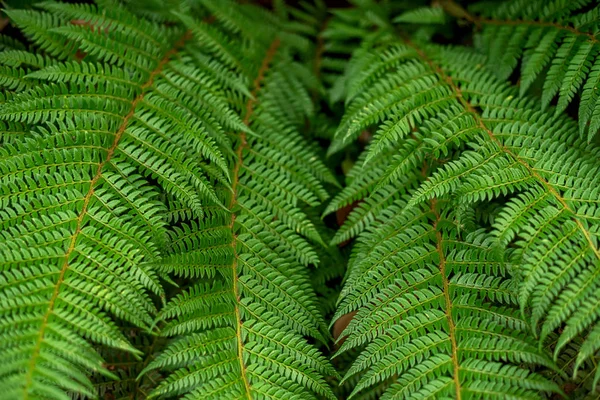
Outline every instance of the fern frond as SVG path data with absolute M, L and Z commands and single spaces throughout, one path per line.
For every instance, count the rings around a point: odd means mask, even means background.
M 423 221 L 400 241 L 387 241 L 384 231 L 377 235 L 383 224 L 391 224 L 390 235 L 398 234 L 398 227 L 410 222 L 427 201 L 446 199 L 453 204 L 447 218 L 457 224 L 465 207 L 478 207 L 501 199 L 507 203 L 492 219 L 492 235 L 498 240 L 485 239 L 491 248 L 488 260 L 511 263 L 516 280 L 509 292 L 515 291 L 524 318 L 536 332 L 541 328 L 540 342 L 545 342 L 549 334 L 562 326 L 562 333 L 553 350 L 556 357 L 567 343 L 594 330 L 598 322 L 595 294 L 598 267 L 597 226 L 595 199 L 598 171 L 597 150 L 578 137 L 576 123 L 552 110 L 543 111 L 533 99 L 519 97 L 515 89 L 499 81 L 484 67 L 486 59 L 463 49 L 434 46 L 402 37 L 397 41 L 382 40 L 378 54 L 385 54 L 389 47 L 408 49 L 400 62 L 386 64 L 386 57 L 355 55 L 371 59 L 363 67 L 363 71 L 380 69 L 374 83 L 356 97 L 348 90 L 349 103 L 332 148 L 338 150 L 354 139 L 361 130 L 375 127 L 375 134 L 363 157 L 364 165 L 354 166 L 356 170 L 368 170 L 373 163 L 371 182 L 380 181 L 364 192 L 369 194 L 355 213 L 373 214 L 360 229 L 352 229 L 353 220 L 349 218 L 346 229 L 351 233 L 343 238 L 358 237 L 350 264 L 346 287 L 342 292 L 336 317 L 358 310 L 356 320 L 364 319 L 360 328 L 348 328 L 348 337 L 341 349 L 347 349 L 367 344 L 393 324 L 400 307 L 409 315 L 438 306 L 443 293 L 426 286 L 422 289 L 411 285 L 429 281 L 433 275 L 427 267 L 437 262 Z M 398 190 L 419 185 L 410 198 L 378 209 L 376 201 L 392 187 Z M 580 361 L 594 355 L 597 349 L 590 341 Z M 442 338 L 432 336 L 416 345 L 428 348 Z M 388 305 L 384 299 L 409 296 L 396 306 Z M 375 242 L 362 239 L 364 235 L 382 238 L 378 255 Z M 397 365 L 401 373 L 412 364 L 409 357 Z M 351 181 L 345 192 L 358 191 L 358 182 Z M 394 157 L 387 157 L 383 151 L 394 146 Z M 377 375 L 380 382 L 398 371 Z M 453 383 L 446 381 L 437 388 L 446 388 Z M 372 317 L 379 310 L 380 316 Z
M 303 207 L 315 207 L 328 196 L 322 184 L 332 179 L 332 175 L 305 143 L 299 130 L 312 108 L 305 104 L 310 100 L 303 70 L 292 58 L 295 53 L 303 54 L 296 41 L 273 28 L 263 34 L 253 32 L 250 46 L 236 60 L 252 81 L 251 94 L 242 111 L 244 127 L 234 138 L 234 155 L 228 164 L 232 191 L 219 191 L 227 210 L 212 209 L 201 222 L 187 221 L 172 236 L 170 255 L 154 263 L 155 268 L 184 277 L 199 278 L 198 283 L 176 297 L 159 313 L 158 321 L 165 321 L 160 334 L 175 339 L 146 370 L 163 369 L 172 371 L 150 396 L 174 396 L 209 399 L 232 398 L 335 398 L 325 378 L 338 375 L 326 359 L 305 339 L 307 335 L 325 344 L 328 336 L 321 309 L 317 306 L 307 267 L 320 261 L 311 243 L 323 243 L 318 231 L 304 211 Z M 207 1 L 205 5 L 235 41 L 255 22 L 249 19 L 257 11 L 243 8 L 233 12 Z
M 406 23 L 429 24 L 441 24 L 445 23 L 446 17 L 445 13 L 441 7 L 421 7 L 411 10 L 407 11 L 399 15 L 393 19 L 393 22 L 398 23 Z
M 360 253 L 361 265 L 369 267 L 349 280 L 337 314 L 358 311 L 343 334 L 346 338 L 339 352 L 366 345 L 344 378 L 348 379 L 354 374 L 365 371 L 354 390 L 353 396 L 370 387 L 393 377 L 393 382 L 381 398 L 405 398 L 433 396 L 463 397 L 490 394 L 518 395 L 533 398 L 537 393 L 559 391 L 557 386 L 524 365 L 529 364 L 555 368 L 550 358 L 538 349 L 534 340 L 528 337 L 527 323 L 517 316 L 516 301 L 511 289 L 515 284 L 505 267 L 494 260 L 492 249 L 479 232 L 472 234 L 464 240 L 454 236 L 452 226 L 434 200 L 431 210 L 424 210 L 418 219 L 405 216 L 402 224 L 389 229 L 389 238 L 374 231 L 363 234 L 365 240 L 374 242 L 368 246 L 358 245 L 355 251 Z M 387 257 L 387 264 L 374 264 L 376 254 Z M 399 250 L 388 257 L 392 242 Z
M 26 126 L 26 132 L 0 149 L 2 200 L 0 322 L 2 338 L 0 385 L 6 398 L 65 398 L 66 392 L 97 396 L 87 374 L 91 372 L 119 378 L 106 369 L 92 342 L 139 354 L 122 333 L 116 320 L 123 320 L 148 331 L 153 325 L 154 295 L 165 296 L 153 263 L 168 249 L 167 223 L 163 217 L 167 210 L 160 197 L 166 192 L 191 210 L 193 217 L 201 216 L 205 205 L 220 204 L 213 183 L 229 186 L 229 166 L 222 148 L 231 145 L 225 130 L 247 128 L 232 106 L 230 81 L 216 79 L 212 71 L 204 72 L 204 64 L 195 61 L 199 48 L 190 34 L 179 26 L 169 27 L 141 19 L 115 3 L 110 9 L 93 6 L 46 2 L 39 5 L 47 11 L 10 10 L 8 14 L 44 56 L 32 58 L 27 53 L 7 54 L 4 58 L 35 67 L 25 76 L 17 76 L 32 87 L 9 87 L 22 91 L 7 98 L 0 113 L 5 127 Z
M 93 383 L 94 393 L 101 398 L 112 398 L 116 400 L 125 400 L 133 398 L 144 398 L 162 377 L 159 371 L 145 376 L 141 379 L 137 379 L 139 374 L 148 363 L 153 360 L 158 350 L 164 345 L 162 337 L 149 335 L 132 326 L 122 326 L 128 341 L 143 354 L 142 359 L 135 355 L 119 351 L 109 347 L 102 347 L 97 350 L 104 360 L 107 369 L 113 373 L 119 379 L 108 378 L 100 374 L 92 374 L 90 377 Z M 88 398 L 83 395 L 75 393 L 70 393 L 71 398 L 78 400 Z
M 441 2 L 449 13 L 469 21 L 482 28 L 476 46 L 489 55 L 488 63 L 501 79 L 506 79 L 520 63 L 520 94 L 522 97 L 540 76 L 543 80 L 542 99 L 542 108 L 546 108 L 558 95 L 557 114 L 565 110 L 575 97 L 579 97 L 579 128 L 581 134 L 592 140 L 600 128 L 600 120 L 597 114 L 597 89 L 600 72 L 600 66 L 597 55 L 600 50 L 600 43 L 597 38 L 599 8 L 590 6 L 591 1 L 557 2 L 548 2 L 540 0 L 531 2 L 517 1 L 508 1 L 492 7 L 473 7 L 481 11 L 480 15 L 469 14 L 451 1 Z

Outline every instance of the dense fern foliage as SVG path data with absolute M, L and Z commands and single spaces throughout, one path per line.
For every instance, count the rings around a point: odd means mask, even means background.
M 341 351 L 366 345 L 344 379 L 363 371 L 354 393 L 385 384 L 390 386 L 380 398 L 471 397 L 508 397 L 514 394 L 534 399 L 541 391 L 558 389 L 523 366 L 537 364 L 551 370 L 559 368 L 550 361 L 549 352 L 557 358 L 571 341 L 582 337 L 569 373 L 574 374 L 598 351 L 598 301 L 594 298 L 598 283 L 599 259 L 597 211 L 599 166 L 597 149 L 581 136 L 576 123 L 560 113 L 565 108 L 551 109 L 537 99 L 520 96 L 519 90 L 497 79 L 484 65 L 498 65 L 468 49 L 432 45 L 430 28 L 405 30 L 377 19 L 379 35 L 375 50 L 358 47 L 344 76 L 346 110 L 329 152 L 337 152 L 356 140 L 364 130 L 372 130 L 374 136 L 347 176 L 347 187 L 328 205 L 327 213 L 359 201 L 332 242 L 336 244 L 357 237 L 335 319 L 356 312 L 345 332 Z M 383 17 L 390 10 L 372 5 L 369 11 Z M 425 22 L 443 23 L 443 19 L 424 18 Z M 394 19 L 403 22 L 414 10 Z M 365 398 L 378 396 L 367 392 Z M 493 41 L 500 35 L 489 34 Z M 549 340 L 558 331 L 557 339 Z
M 600 44 L 596 36 L 598 32 L 600 10 L 590 1 L 583 0 L 574 2 L 518 1 L 502 3 L 495 7 L 487 7 L 483 4 L 472 6 L 477 13 L 473 15 L 463 10 L 457 12 L 457 16 L 465 19 L 480 27 L 481 31 L 477 37 L 477 44 L 488 56 L 487 62 L 501 79 L 506 79 L 520 62 L 520 93 L 524 94 L 541 76 L 542 82 L 541 106 L 544 110 L 558 94 L 558 102 L 555 110 L 556 114 L 564 111 L 577 94 L 580 98 L 579 109 L 579 125 L 582 133 L 586 132 L 590 141 L 600 128 L 600 114 L 598 110 L 598 84 L 600 80 L 600 62 L 598 55 Z M 445 4 L 447 9 L 458 11 L 451 5 Z
M 297 132 L 313 108 L 307 88 L 314 84 L 308 70 L 293 57 L 306 49 L 306 41 L 292 32 L 280 31 L 274 19 L 270 29 L 256 29 L 257 22 L 270 17 L 257 7 L 232 10 L 230 3 L 209 1 L 190 9 L 175 10 L 170 18 L 177 23 L 161 24 L 137 17 L 118 4 L 102 3 L 97 6 L 41 3 L 41 10 L 12 10 L 7 13 L 32 43 L 31 49 L 5 50 L 2 58 L 13 75 L 3 83 L 6 89 L 1 115 L 5 128 L 1 162 L 3 194 L 2 351 L 2 385 L 5 398 L 65 398 L 64 391 L 95 395 L 86 373 L 94 371 L 119 379 L 104 366 L 92 342 L 139 354 L 119 329 L 122 320 L 149 331 L 155 329 L 158 318 L 161 335 L 178 338 L 147 368 L 168 367 L 176 370 L 155 390 L 155 395 L 188 393 L 204 399 L 266 396 L 289 397 L 308 389 L 333 397 L 321 374 L 336 375 L 326 360 L 303 338 L 303 334 L 326 342 L 326 326 L 312 291 L 306 265 L 319 263 L 311 244 L 323 242 L 301 207 L 316 206 L 328 196 L 320 181 L 336 182 Z M 159 278 L 168 274 L 187 277 L 191 286 L 156 313 L 156 300 L 166 295 Z
M 0 36 L 0 395 L 1 399 L 173 398 L 196 399 L 492 399 L 597 398 L 600 387 L 600 200 L 599 5 L 594 1 L 495 0 L 478 3 L 463 1 L 352 0 L 345 8 L 329 9 L 326 1 L 301 1 L 295 8 L 276 0 L 268 6 L 230 0 L 99 0 L 80 4 L 51 1 L 5 3 L 6 34 Z

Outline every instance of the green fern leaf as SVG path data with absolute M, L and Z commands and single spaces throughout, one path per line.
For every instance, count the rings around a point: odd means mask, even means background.
M 307 266 L 320 261 L 311 243 L 323 243 L 318 230 L 302 209 L 316 206 L 328 196 L 322 184 L 333 176 L 308 148 L 298 131 L 312 107 L 306 107 L 306 99 L 310 100 L 303 69 L 291 59 L 297 42 L 271 29 L 262 35 L 252 34 L 252 45 L 232 63 L 248 72 L 253 85 L 243 108 L 243 127 L 234 139 L 234 156 L 229 163 L 232 191 L 216 189 L 228 210 L 211 209 L 200 222 L 186 221 L 173 233 L 168 256 L 152 263 L 154 268 L 188 278 L 199 278 L 198 283 L 171 300 L 158 315 L 157 324 L 162 325 L 161 335 L 176 338 L 145 370 L 163 369 L 171 372 L 152 393 L 151 397 L 175 396 L 209 399 L 232 398 L 335 398 L 325 377 L 338 376 L 330 364 L 304 337 L 311 337 L 323 343 L 327 341 L 328 333 L 309 278 Z M 233 12 L 208 2 L 207 7 L 236 40 L 261 11 L 251 8 Z M 193 30 L 201 38 L 206 33 Z M 239 43 L 231 42 L 238 49 Z
M 114 378 L 94 349 L 92 342 L 139 354 L 122 333 L 116 320 L 122 320 L 146 330 L 152 329 L 155 306 L 151 295 L 165 296 L 157 274 L 165 272 L 153 265 L 169 247 L 162 193 L 167 193 L 189 208 L 194 217 L 202 216 L 205 205 L 220 204 L 213 185 L 229 186 L 229 165 L 221 148 L 231 143 L 224 131 L 246 127 L 231 104 L 229 81 L 214 77 L 214 72 L 203 73 L 204 64 L 195 62 L 199 48 L 189 32 L 140 19 L 115 3 L 110 9 L 48 2 L 41 4 L 46 12 L 11 10 L 8 14 L 46 57 L 32 57 L 25 53 L 7 53 L 4 59 L 34 67 L 27 75 L 15 67 L 9 71 L 23 83 L 9 83 L 9 89 L 22 92 L 8 97 L 0 113 L 6 127 L 26 126 L 24 133 L 0 149 L 2 202 L 0 318 L 4 347 L 0 352 L 3 367 L 0 380 L 6 398 L 65 398 L 66 392 L 97 396 L 87 374 L 92 372 Z M 84 61 L 52 62 L 79 58 L 84 51 Z
M 564 111 L 582 89 L 579 111 L 580 116 L 579 125 L 581 135 L 586 133 L 590 141 L 595 136 L 598 130 L 597 124 L 589 124 L 596 97 L 592 94 L 595 90 L 597 55 L 600 50 L 597 34 L 597 17 L 600 10 L 596 7 L 590 9 L 588 0 L 568 2 L 548 2 L 541 0 L 532 2 L 518 1 L 506 1 L 490 7 L 474 5 L 474 9 L 482 10 L 481 15 L 471 15 L 451 1 L 442 3 L 448 13 L 467 20 L 482 28 L 478 42 L 478 47 L 490 56 L 488 61 L 500 78 L 506 79 L 522 60 L 520 90 L 523 96 L 538 77 L 543 76 L 542 106 L 547 107 L 558 94 L 557 114 Z

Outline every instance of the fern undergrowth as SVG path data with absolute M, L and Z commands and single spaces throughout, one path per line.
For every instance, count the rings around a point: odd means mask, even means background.
M 277 0 L 268 7 L 230 0 L 98 1 L 82 4 L 48 1 L 5 5 L 6 29 L 0 39 L 0 395 L 1 399 L 167 398 L 202 399 L 514 399 L 598 398 L 600 333 L 600 106 L 598 97 L 600 6 L 593 0 L 500 0 L 471 4 L 467 1 L 352 0 L 345 8 L 329 8 L 325 1 L 303 1 L 294 7 Z

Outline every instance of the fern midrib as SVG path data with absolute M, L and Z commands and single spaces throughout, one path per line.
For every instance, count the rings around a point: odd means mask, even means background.
M 460 367 L 459 365 L 456 336 L 456 328 L 452 313 L 452 301 L 450 297 L 450 286 L 446 272 L 446 260 L 442 246 L 443 240 L 442 235 L 438 227 L 441 217 L 439 213 L 436 209 L 436 199 L 432 199 L 430 203 L 432 212 L 435 216 L 435 220 L 433 224 L 436 236 L 436 250 L 439 256 L 439 269 L 442 280 L 442 286 L 445 303 L 445 312 L 448 325 L 448 333 L 451 345 L 451 354 L 453 369 L 453 379 L 455 383 L 456 400 L 461 400 L 461 386 L 459 374 Z
M 600 40 L 596 38 L 593 34 L 581 31 L 576 28 L 553 22 L 530 20 L 523 20 L 519 19 L 509 20 L 504 20 L 491 18 L 487 18 L 473 15 L 466 11 L 463 7 L 451 0 L 441 0 L 440 4 L 446 13 L 457 18 L 466 20 L 479 28 L 483 25 L 516 26 L 524 26 L 522 25 L 541 27 L 552 27 L 563 31 L 567 31 L 579 36 L 586 36 L 590 42 L 596 43 L 600 43 Z
M 596 44 L 600 42 L 594 35 L 586 32 L 579 31 L 578 29 L 556 23 L 540 21 L 522 20 L 502 20 L 487 18 L 477 17 L 473 17 L 475 22 L 479 24 L 495 25 L 504 26 L 521 26 L 525 25 L 539 27 L 552 27 L 558 30 L 567 31 L 573 33 L 574 35 L 587 37 L 587 40 L 591 42 Z
M 512 158 L 526 169 L 545 189 L 549 193 L 554 197 L 564 210 L 573 216 L 577 214 L 569 206 L 565 200 L 557 190 L 545 179 L 523 158 L 518 156 L 505 146 L 485 124 L 481 116 L 468 100 L 464 97 L 462 91 L 456 84 L 450 76 L 446 74 L 442 68 L 434 63 L 420 48 L 407 38 L 403 38 L 406 44 L 415 49 L 420 58 L 429 65 L 432 70 L 436 71 L 439 75 L 454 91 L 459 102 L 471 113 L 477 124 L 500 149 L 503 152 Z M 600 251 L 595 245 L 590 233 L 579 219 L 572 217 L 572 219 L 577 225 L 592 251 L 597 259 L 600 260 Z
M 243 354 L 244 348 L 242 338 L 242 325 L 241 314 L 239 304 L 241 299 L 238 284 L 239 279 L 237 269 L 238 265 L 237 242 L 237 235 L 233 234 L 233 239 L 231 243 L 233 250 L 232 272 L 233 280 L 232 289 L 236 300 L 235 305 L 236 332 L 237 342 L 237 350 L 241 373 L 248 400 L 252 400 L 250 385 L 247 377 Z M 271 44 L 267 51 L 259 69 L 257 76 L 253 83 L 253 88 L 251 95 L 246 104 L 246 110 L 243 122 L 248 128 L 250 125 L 250 119 L 254 112 L 254 108 L 257 102 L 257 95 L 261 88 L 262 83 L 273 59 L 280 45 L 280 41 L 277 37 Z M 239 139 L 240 143 L 235 153 L 237 158 L 232 174 L 231 197 L 228 207 L 231 213 L 231 221 L 229 226 L 233 233 L 233 230 L 236 214 L 232 211 L 237 202 L 239 179 L 239 173 L 243 163 L 243 152 L 248 145 L 246 132 L 242 131 L 239 135 Z
M 142 85 L 140 94 L 132 101 L 130 110 L 123 120 L 115 135 L 114 141 L 108 151 L 105 160 L 99 164 L 96 172 L 90 183 L 88 191 L 84 197 L 81 211 L 77 219 L 76 227 L 68 247 L 65 253 L 64 261 L 62 266 L 45 314 L 43 318 L 32 356 L 30 361 L 25 379 L 24 389 L 24 400 L 29 399 L 29 389 L 33 382 L 33 372 L 40 354 L 41 348 L 50 317 L 53 312 L 55 303 L 60 293 L 60 290 L 66 274 L 69 268 L 69 260 L 72 253 L 74 252 L 77 240 L 83 228 L 83 222 L 88 210 L 89 204 L 95 192 L 95 187 L 102 176 L 104 166 L 109 163 L 132 117 L 134 116 L 137 105 L 143 100 L 147 90 L 154 82 L 155 77 L 162 72 L 162 70 L 175 54 L 181 50 L 185 44 L 191 37 L 190 31 L 186 31 L 182 36 L 164 56 L 153 71 L 150 74 L 146 83 Z

